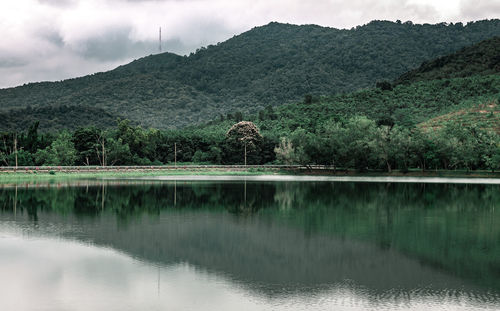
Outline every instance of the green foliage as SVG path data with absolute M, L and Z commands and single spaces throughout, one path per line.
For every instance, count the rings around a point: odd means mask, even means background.
M 472 46 L 466 47 L 453 54 L 441 57 L 435 60 L 425 62 L 418 68 L 404 74 L 395 81 L 396 84 L 405 83 L 414 83 L 412 82 L 440 79 L 447 79 L 459 77 L 465 77 L 473 75 L 490 75 L 500 72 L 500 37 L 495 37 L 481 42 Z
M 464 108 L 472 107 L 481 102 L 486 102 L 500 95 L 500 75 L 492 75 L 488 76 L 476 76 L 446 80 L 424 81 L 409 85 L 399 85 L 390 91 L 381 91 L 377 88 L 339 95 L 321 97 L 313 104 L 297 103 L 278 107 L 275 112 L 276 120 L 255 120 L 256 124 L 264 131 L 272 129 L 284 136 L 299 127 L 314 131 L 330 120 L 340 121 L 354 115 L 364 115 L 380 124 L 390 125 L 395 124 L 407 127 L 411 127 L 435 117 Z
M 274 150 L 276 154 L 276 157 L 279 163 L 284 164 L 292 164 L 296 163 L 300 161 L 300 159 L 297 155 L 293 146 L 293 145 L 290 140 L 284 137 L 282 137 L 280 142 L 279 144 Z
M 37 128 L 43 131 L 51 131 L 67 129 L 73 130 L 81 127 L 92 126 L 103 128 L 112 126 L 120 115 L 119 113 L 112 114 L 103 109 L 97 107 L 81 106 L 71 106 L 64 105 L 60 106 L 44 106 L 33 108 L 29 106 L 26 108 L 17 108 L 3 109 L 0 106 L 0 130 L 27 129 L 32 125 L 38 123 Z
M 74 165 L 77 158 L 77 152 L 72 141 L 72 135 L 69 133 L 64 131 L 54 140 L 50 146 L 44 149 L 40 149 L 34 154 L 35 162 L 39 165 L 44 165 L 63 166 Z
M 253 29 L 219 44 L 201 49 L 187 57 L 166 53 L 146 57 L 111 71 L 58 82 L 33 83 L 15 88 L 0 90 L 0 128 L 6 130 L 25 129 L 33 122 L 39 120 L 41 130 L 53 130 L 65 128 L 74 129 L 87 126 L 110 127 L 119 116 L 145 126 L 163 129 L 179 127 L 195 124 L 239 111 L 231 119 L 236 122 L 243 120 L 243 114 L 254 113 L 270 105 L 275 106 L 299 101 L 308 93 L 313 99 L 323 95 L 339 94 L 373 86 L 377 81 L 393 80 L 405 72 L 416 67 L 424 61 L 456 51 L 464 47 L 500 34 L 500 20 L 485 20 L 464 25 L 460 23 L 450 24 L 423 25 L 377 21 L 348 30 L 342 30 L 310 25 L 301 26 L 273 23 Z M 316 105 L 313 100 L 306 103 L 310 106 Z
M 33 161 L 31 153 L 25 150 L 22 149 L 17 151 L 17 162 L 19 166 L 29 166 L 33 165 Z M 16 153 L 11 153 L 8 157 L 7 161 L 13 165 L 15 164 Z

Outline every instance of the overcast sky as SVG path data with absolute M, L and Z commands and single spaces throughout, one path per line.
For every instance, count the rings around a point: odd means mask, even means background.
M 163 50 L 185 55 L 199 47 L 223 41 L 250 28 L 274 21 L 298 24 L 314 24 L 339 28 L 348 28 L 367 23 L 374 19 L 412 21 L 416 23 L 463 22 L 500 17 L 500 0 L 256 0 L 2 0 L 0 6 L 0 88 L 14 86 L 29 82 L 59 80 L 111 69 L 134 59 L 158 52 L 158 29 L 162 27 Z

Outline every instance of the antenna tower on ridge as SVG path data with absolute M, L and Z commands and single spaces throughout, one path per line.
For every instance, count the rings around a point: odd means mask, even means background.
M 162 41 L 161 34 L 161 26 L 159 29 L 159 51 L 161 54 L 162 50 L 162 46 L 161 39 Z

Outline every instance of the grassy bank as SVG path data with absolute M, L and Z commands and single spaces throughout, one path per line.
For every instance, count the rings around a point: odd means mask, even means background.
M 500 178 L 500 172 L 494 172 L 482 170 L 469 171 L 465 170 L 429 170 L 423 171 L 419 169 L 412 169 L 408 171 L 403 171 L 395 170 L 391 172 L 379 171 L 373 170 L 362 172 L 354 170 L 335 170 L 331 169 L 327 170 L 321 170 L 313 169 L 311 170 L 303 170 L 289 171 L 294 174 L 301 175 L 315 175 L 338 176 L 366 176 L 375 177 L 379 176 L 396 177 L 425 177 L 468 178 Z
M 305 169 L 283 169 L 281 170 L 261 168 L 235 169 L 227 168 L 212 169 L 214 168 L 201 169 L 185 168 L 186 169 L 166 170 L 148 170 L 148 169 L 128 171 L 79 172 L 46 172 L 40 173 L 20 171 L 16 172 L 0 172 L 0 184 L 27 183 L 35 183 L 59 182 L 75 180 L 94 179 L 112 179 L 142 177 L 155 176 L 173 176 L 202 175 L 221 176 L 225 175 L 238 176 L 261 175 L 302 175 L 325 176 L 366 176 L 419 177 L 470 178 L 500 178 L 500 172 L 478 171 L 432 171 L 411 170 L 408 172 L 394 171 L 390 173 L 386 172 L 378 171 L 359 172 L 354 170 L 341 170 L 313 169 L 309 170 Z
M 237 170 L 233 171 L 229 170 L 193 170 L 187 169 L 185 170 L 153 171 L 149 170 L 118 172 L 64 172 L 42 173 L 30 173 L 20 172 L 0 173 L 0 184 L 24 183 L 27 182 L 31 183 L 44 182 L 55 182 L 82 179 L 95 179 L 118 178 L 149 177 L 150 176 L 201 175 L 260 175 L 279 174 L 282 172 L 259 169 Z

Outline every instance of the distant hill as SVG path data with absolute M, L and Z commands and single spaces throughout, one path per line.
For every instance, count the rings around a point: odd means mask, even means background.
M 14 88 L 0 90 L 0 124 L 8 115 L 21 113 L 17 109 L 65 106 L 72 107 L 92 107 L 103 110 L 111 116 L 119 115 L 143 125 L 165 129 L 185 126 L 207 121 L 227 112 L 244 111 L 256 112 L 269 105 L 276 106 L 301 100 L 306 94 L 323 95 L 343 93 L 373 86 L 377 81 L 392 80 L 426 60 L 454 52 L 466 46 L 500 35 L 500 19 L 463 24 L 414 25 L 410 22 L 404 23 L 377 21 L 348 30 L 342 30 L 310 25 L 301 26 L 273 23 L 253 29 L 219 44 L 200 49 L 191 55 L 184 57 L 168 53 L 149 56 L 107 72 L 59 82 L 34 83 Z M 53 119 L 47 119 L 56 128 L 65 127 L 72 128 L 76 125 L 55 114 Z M 93 123 L 104 124 L 105 120 L 101 119 Z
M 485 75 L 500 73 L 500 37 L 494 37 L 463 49 L 453 54 L 441 57 L 431 61 L 425 62 L 419 67 L 404 74 L 396 80 L 395 84 L 404 83 L 411 83 L 419 81 L 449 78 L 463 77 L 480 74 Z

